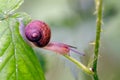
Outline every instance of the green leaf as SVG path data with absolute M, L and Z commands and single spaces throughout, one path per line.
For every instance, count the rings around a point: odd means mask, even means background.
M 25 0 L 0 0 L 0 18 L 4 18 L 9 16 L 12 12 L 19 8 L 20 6 L 24 1 Z
M 15 15 L 4 20 L 0 22 L 0 80 L 45 80 L 44 77 L 44 75 L 41 69 L 41 67 L 37 58 L 31 47 L 27 44 L 26 43 L 21 36 L 19 32 L 19 23 L 17 19 L 16 20 L 16 16 L 17 18 L 21 16 L 22 17 L 24 22 L 26 22 L 30 21 L 29 15 L 28 17 L 26 14 L 24 14 L 18 13 L 20 14 L 15 14 Z

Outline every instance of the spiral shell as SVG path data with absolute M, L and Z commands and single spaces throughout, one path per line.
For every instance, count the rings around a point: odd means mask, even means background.
M 25 32 L 26 38 L 30 41 L 35 45 L 38 47 L 42 47 L 46 46 L 49 42 L 51 37 L 51 31 L 49 27 L 46 23 L 43 22 L 38 20 L 33 20 L 35 21 L 31 21 L 25 28 Z

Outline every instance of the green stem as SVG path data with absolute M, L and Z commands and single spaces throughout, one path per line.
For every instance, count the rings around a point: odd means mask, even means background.
M 71 57 L 68 55 L 64 55 L 64 57 L 65 57 L 74 63 L 85 72 L 90 75 L 94 75 L 94 72 L 84 65 L 75 59 Z
M 93 76 L 94 80 L 99 80 L 97 72 L 97 68 L 98 56 L 99 52 L 100 38 L 101 29 L 102 21 L 102 0 L 96 0 L 96 8 L 97 16 L 97 20 L 96 24 L 97 22 L 96 27 L 96 38 L 95 42 L 94 55 L 93 69 L 93 70 L 95 74 Z

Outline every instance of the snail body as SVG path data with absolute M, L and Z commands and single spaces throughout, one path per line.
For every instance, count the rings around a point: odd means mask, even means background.
M 32 42 L 35 46 L 39 47 L 43 47 L 47 45 L 49 43 L 51 36 L 51 31 L 48 25 L 43 22 L 38 20 L 33 20 L 35 21 L 31 21 L 25 28 L 25 35 L 28 40 Z

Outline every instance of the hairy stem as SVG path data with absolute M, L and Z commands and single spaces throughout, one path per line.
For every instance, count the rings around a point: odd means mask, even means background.
M 94 72 L 84 65 L 75 59 L 71 57 L 68 55 L 64 55 L 64 57 L 65 57 L 74 63 L 85 72 L 90 75 L 94 75 Z
M 96 38 L 95 42 L 94 55 L 93 69 L 93 70 L 95 74 L 93 76 L 94 80 L 99 80 L 97 72 L 97 68 L 98 58 L 99 52 L 100 38 L 101 29 L 102 21 L 102 0 L 95 0 L 96 6 L 97 19 L 96 26 Z

